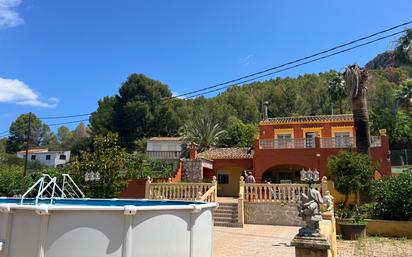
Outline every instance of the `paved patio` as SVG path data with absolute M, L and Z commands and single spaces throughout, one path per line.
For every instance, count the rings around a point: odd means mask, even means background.
M 295 257 L 294 247 L 290 247 L 289 245 L 294 236 L 297 234 L 299 227 L 285 226 L 257 225 L 251 225 L 245 224 L 243 228 L 214 227 L 214 257 L 267 257 L 272 256 L 291 257 Z
M 214 227 L 214 252 L 213 257 L 264 257 L 268 256 L 295 257 L 294 248 L 289 246 L 291 241 L 298 231 L 299 227 L 262 225 L 253 225 L 247 224 L 242 228 Z M 338 257 L 407 257 L 412 256 L 412 240 L 375 237 L 368 237 L 358 241 L 338 240 Z

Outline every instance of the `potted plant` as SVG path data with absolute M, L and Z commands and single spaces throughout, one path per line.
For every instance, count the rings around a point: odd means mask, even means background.
M 366 235 L 366 222 L 363 216 L 360 214 L 359 210 L 356 205 L 354 211 L 346 211 L 346 215 L 351 217 L 348 217 L 345 218 L 339 222 L 340 230 L 341 228 L 342 239 L 347 240 L 357 240 L 358 238 L 365 237 Z
M 360 213 L 358 207 L 360 203 L 360 191 L 365 192 L 369 190 L 373 180 L 373 175 L 376 168 L 371 161 L 369 155 L 355 152 L 351 148 L 347 151 L 342 151 L 338 153 L 338 155 L 330 157 L 328 161 L 328 165 L 329 173 L 334 181 L 334 186 L 336 190 L 345 196 L 345 200 L 340 207 L 340 210 L 336 212 L 337 218 L 344 219 L 339 222 L 343 239 L 349 239 L 353 240 L 366 235 L 366 223 L 363 217 Z M 351 205 L 347 206 L 348 199 L 350 194 L 355 194 L 355 206 Z

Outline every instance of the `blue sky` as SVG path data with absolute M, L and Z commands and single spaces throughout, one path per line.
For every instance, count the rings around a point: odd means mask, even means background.
M 121 83 L 131 72 L 143 73 L 150 77 L 166 83 L 174 93 L 178 94 L 224 81 L 280 64 L 392 26 L 412 19 L 412 1 L 329 1 L 275 1 L 271 0 L 249 1 L 238 0 L 228 1 L 217 1 L 101 0 L 0 0 L 0 132 L 7 130 L 10 124 L 19 114 L 31 111 L 40 116 L 54 116 L 86 113 L 96 110 L 98 99 L 116 93 Z M 326 71 L 332 69 L 340 70 L 346 65 L 353 63 L 363 65 L 377 54 L 393 47 L 393 40 L 387 40 L 345 54 L 279 74 L 280 77 Z M 55 120 L 48 123 L 57 123 L 63 120 Z

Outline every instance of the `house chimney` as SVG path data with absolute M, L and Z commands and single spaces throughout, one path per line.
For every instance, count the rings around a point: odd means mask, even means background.
M 269 102 L 267 101 L 266 100 L 263 104 L 263 120 L 267 120 L 268 118 L 268 106 Z
M 189 158 L 192 159 L 196 159 L 198 156 L 198 151 L 197 153 L 198 147 L 198 145 L 194 142 L 192 142 L 189 146 Z

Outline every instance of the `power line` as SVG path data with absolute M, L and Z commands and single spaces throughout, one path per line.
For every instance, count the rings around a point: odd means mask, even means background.
M 59 119 L 70 118 L 77 117 L 88 116 L 92 114 L 93 113 L 89 113 L 85 114 L 79 114 L 75 115 L 61 116 L 57 116 L 43 117 L 39 117 L 39 119 Z
M 188 99 L 214 92 L 227 88 L 242 84 L 253 81 L 257 79 L 265 77 L 284 71 L 288 70 L 323 59 L 345 52 L 352 50 L 356 48 L 370 44 L 399 34 L 404 33 L 404 31 L 397 32 L 389 35 L 381 37 L 371 41 L 333 53 L 328 55 L 316 58 L 312 60 L 301 63 L 270 73 L 266 73 L 266 72 L 274 70 L 318 56 L 338 49 L 387 32 L 401 27 L 412 23 L 412 21 L 409 21 L 392 27 L 369 35 L 331 48 L 308 56 L 301 58 L 270 68 L 254 73 L 214 85 L 182 94 L 165 98 L 162 100 Z M 62 116 L 57 116 L 41 117 L 38 119 L 60 119 L 76 117 L 88 116 L 93 113 L 84 113 L 86 114 L 81 114 Z M 49 126 L 61 125 L 85 121 L 89 120 L 81 120 L 79 121 L 67 122 L 63 123 L 51 124 Z M 207 90 L 213 88 L 215 89 L 198 94 L 190 96 L 183 98 L 181 96 L 189 95 Z M 231 83 L 244 79 L 249 78 L 251 79 L 244 80 L 237 83 L 230 84 Z M 223 87 L 219 87 L 228 84 L 230 85 Z M 253 77 L 257 75 L 261 76 Z
M 87 119 L 82 119 L 84 120 L 80 120 L 65 122 L 59 123 L 49 124 L 45 124 L 48 125 L 49 127 L 54 126 L 69 124 L 76 123 L 85 122 L 89 120 Z
M 0 139 L 2 139 L 10 136 L 12 134 L 7 134 L 0 136 Z
M 231 87 L 249 82 L 257 80 L 257 79 L 265 77 L 282 72 L 288 70 L 308 64 L 314 62 L 331 57 L 332 56 L 336 55 L 367 45 L 371 44 L 378 41 L 400 34 L 404 33 L 404 31 L 400 31 L 400 32 L 393 33 L 389 35 L 378 38 L 361 44 L 335 52 L 334 53 L 319 57 L 311 60 L 278 70 L 270 73 L 268 73 L 255 77 L 222 87 L 217 88 L 201 93 L 193 95 L 183 98 L 174 98 L 164 99 L 166 100 L 187 99 L 188 99 L 204 95 L 210 93 L 218 91 Z
M 49 127 L 61 125 L 70 124 L 84 122 L 88 121 L 88 119 L 84 119 L 82 120 L 78 120 L 66 122 L 59 123 L 49 124 L 43 124 L 48 126 L 49 126 Z M 1 135 L 0 138 L 0 139 L 3 138 L 9 137 L 12 134 L 8 133 L 10 134 Z
M 0 135 L 3 134 L 10 132 L 8 131 L 10 130 L 6 130 L 2 132 L 0 132 Z
M 393 30 L 407 25 L 412 23 L 412 21 L 408 21 L 403 23 L 384 30 L 380 31 L 358 39 L 353 40 L 349 42 L 339 45 L 317 53 L 301 58 L 273 67 L 257 72 L 250 74 L 234 79 L 217 84 L 200 89 L 167 98 L 165 100 L 172 98 L 179 98 L 183 96 L 189 95 L 207 90 L 225 85 L 241 80 L 248 78 L 268 72 L 277 69 L 305 60 L 336 50 L 344 47 L 376 36 Z

